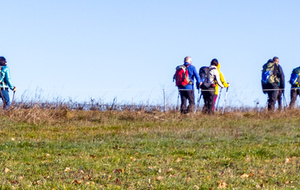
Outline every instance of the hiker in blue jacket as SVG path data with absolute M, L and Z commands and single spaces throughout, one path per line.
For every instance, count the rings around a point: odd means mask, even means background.
M 190 56 L 186 56 L 184 59 L 184 64 L 187 68 L 188 74 L 189 80 L 190 78 L 190 83 L 184 87 L 178 87 L 180 93 L 181 101 L 181 112 L 182 114 L 191 113 L 194 111 L 195 103 L 194 87 L 195 81 L 194 81 L 196 77 L 196 85 L 197 89 L 199 89 L 200 83 L 200 77 L 195 67 L 196 66 L 191 65 L 192 61 L 191 57 Z M 186 107 L 187 99 L 189 102 L 189 103 L 188 107 Z
M 10 74 L 10 70 L 8 66 L 6 64 L 7 62 L 5 58 L 6 57 L 0 56 L 0 61 L 1 73 L 0 80 L 1 98 L 3 102 L 3 109 L 11 108 L 10 107 L 10 102 L 9 93 L 8 89 L 10 89 L 14 91 L 14 92 L 17 90 L 15 86 L 12 84 Z

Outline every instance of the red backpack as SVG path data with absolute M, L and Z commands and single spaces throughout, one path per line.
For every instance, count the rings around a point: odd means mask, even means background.
M 176 82 L 176 86 L 180 87 L 184 87 L 189 84 L 190 84 L 190 81 L 188 72 L 187 67 L 190 65 L 184 66 L 186 65 L 181 65 L 176 67 L 176 71 L 173 78 Z

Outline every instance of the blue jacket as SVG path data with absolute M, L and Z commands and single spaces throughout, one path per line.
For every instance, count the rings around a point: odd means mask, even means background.
M 200 78 L 199 74 L 196 69 L 195 66 L 191 65 L 190 64 L 187 68 L 189 76 L 189 78 L 192 82 L 192 84 L 190 84 L 182 88 L 178 88 L 181 89 L 194 89 L 194 80 L 196 77 L 197 84 L 196 82 L 197 86 L 198 86 L 200 82 Z M 185 66 L 189 64 L 190 63 L 186 62 L 184 64 Z
M 12 91 L 14 89 L 14 85 L 11 82 L 10 71 L 9 67 L 5 66 L 1 66 L 1 70 L 0 85 L 1 88 L 5 88 L 9 87 Z

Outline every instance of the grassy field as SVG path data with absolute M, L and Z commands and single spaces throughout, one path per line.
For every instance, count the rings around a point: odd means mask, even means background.
M 44 109 L 32 108 L 30 109 L 17 109 L 0 113 L 0 189 L 7 189 L 222 189 L 300 189 L 300 130 L 299 126 L 300 118 L 300 110 L 273 113 L 239 112 L 233 112 L 209 116 L 198 113 L 194 115 L 182 116 L 177 112 L 141 111 L 71 111 L 67 109 Z

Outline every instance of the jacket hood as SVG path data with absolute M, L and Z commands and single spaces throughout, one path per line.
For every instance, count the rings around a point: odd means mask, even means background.
M 191 64 L 188 62 L 184 62 L 185 67 L 186 66 Z

